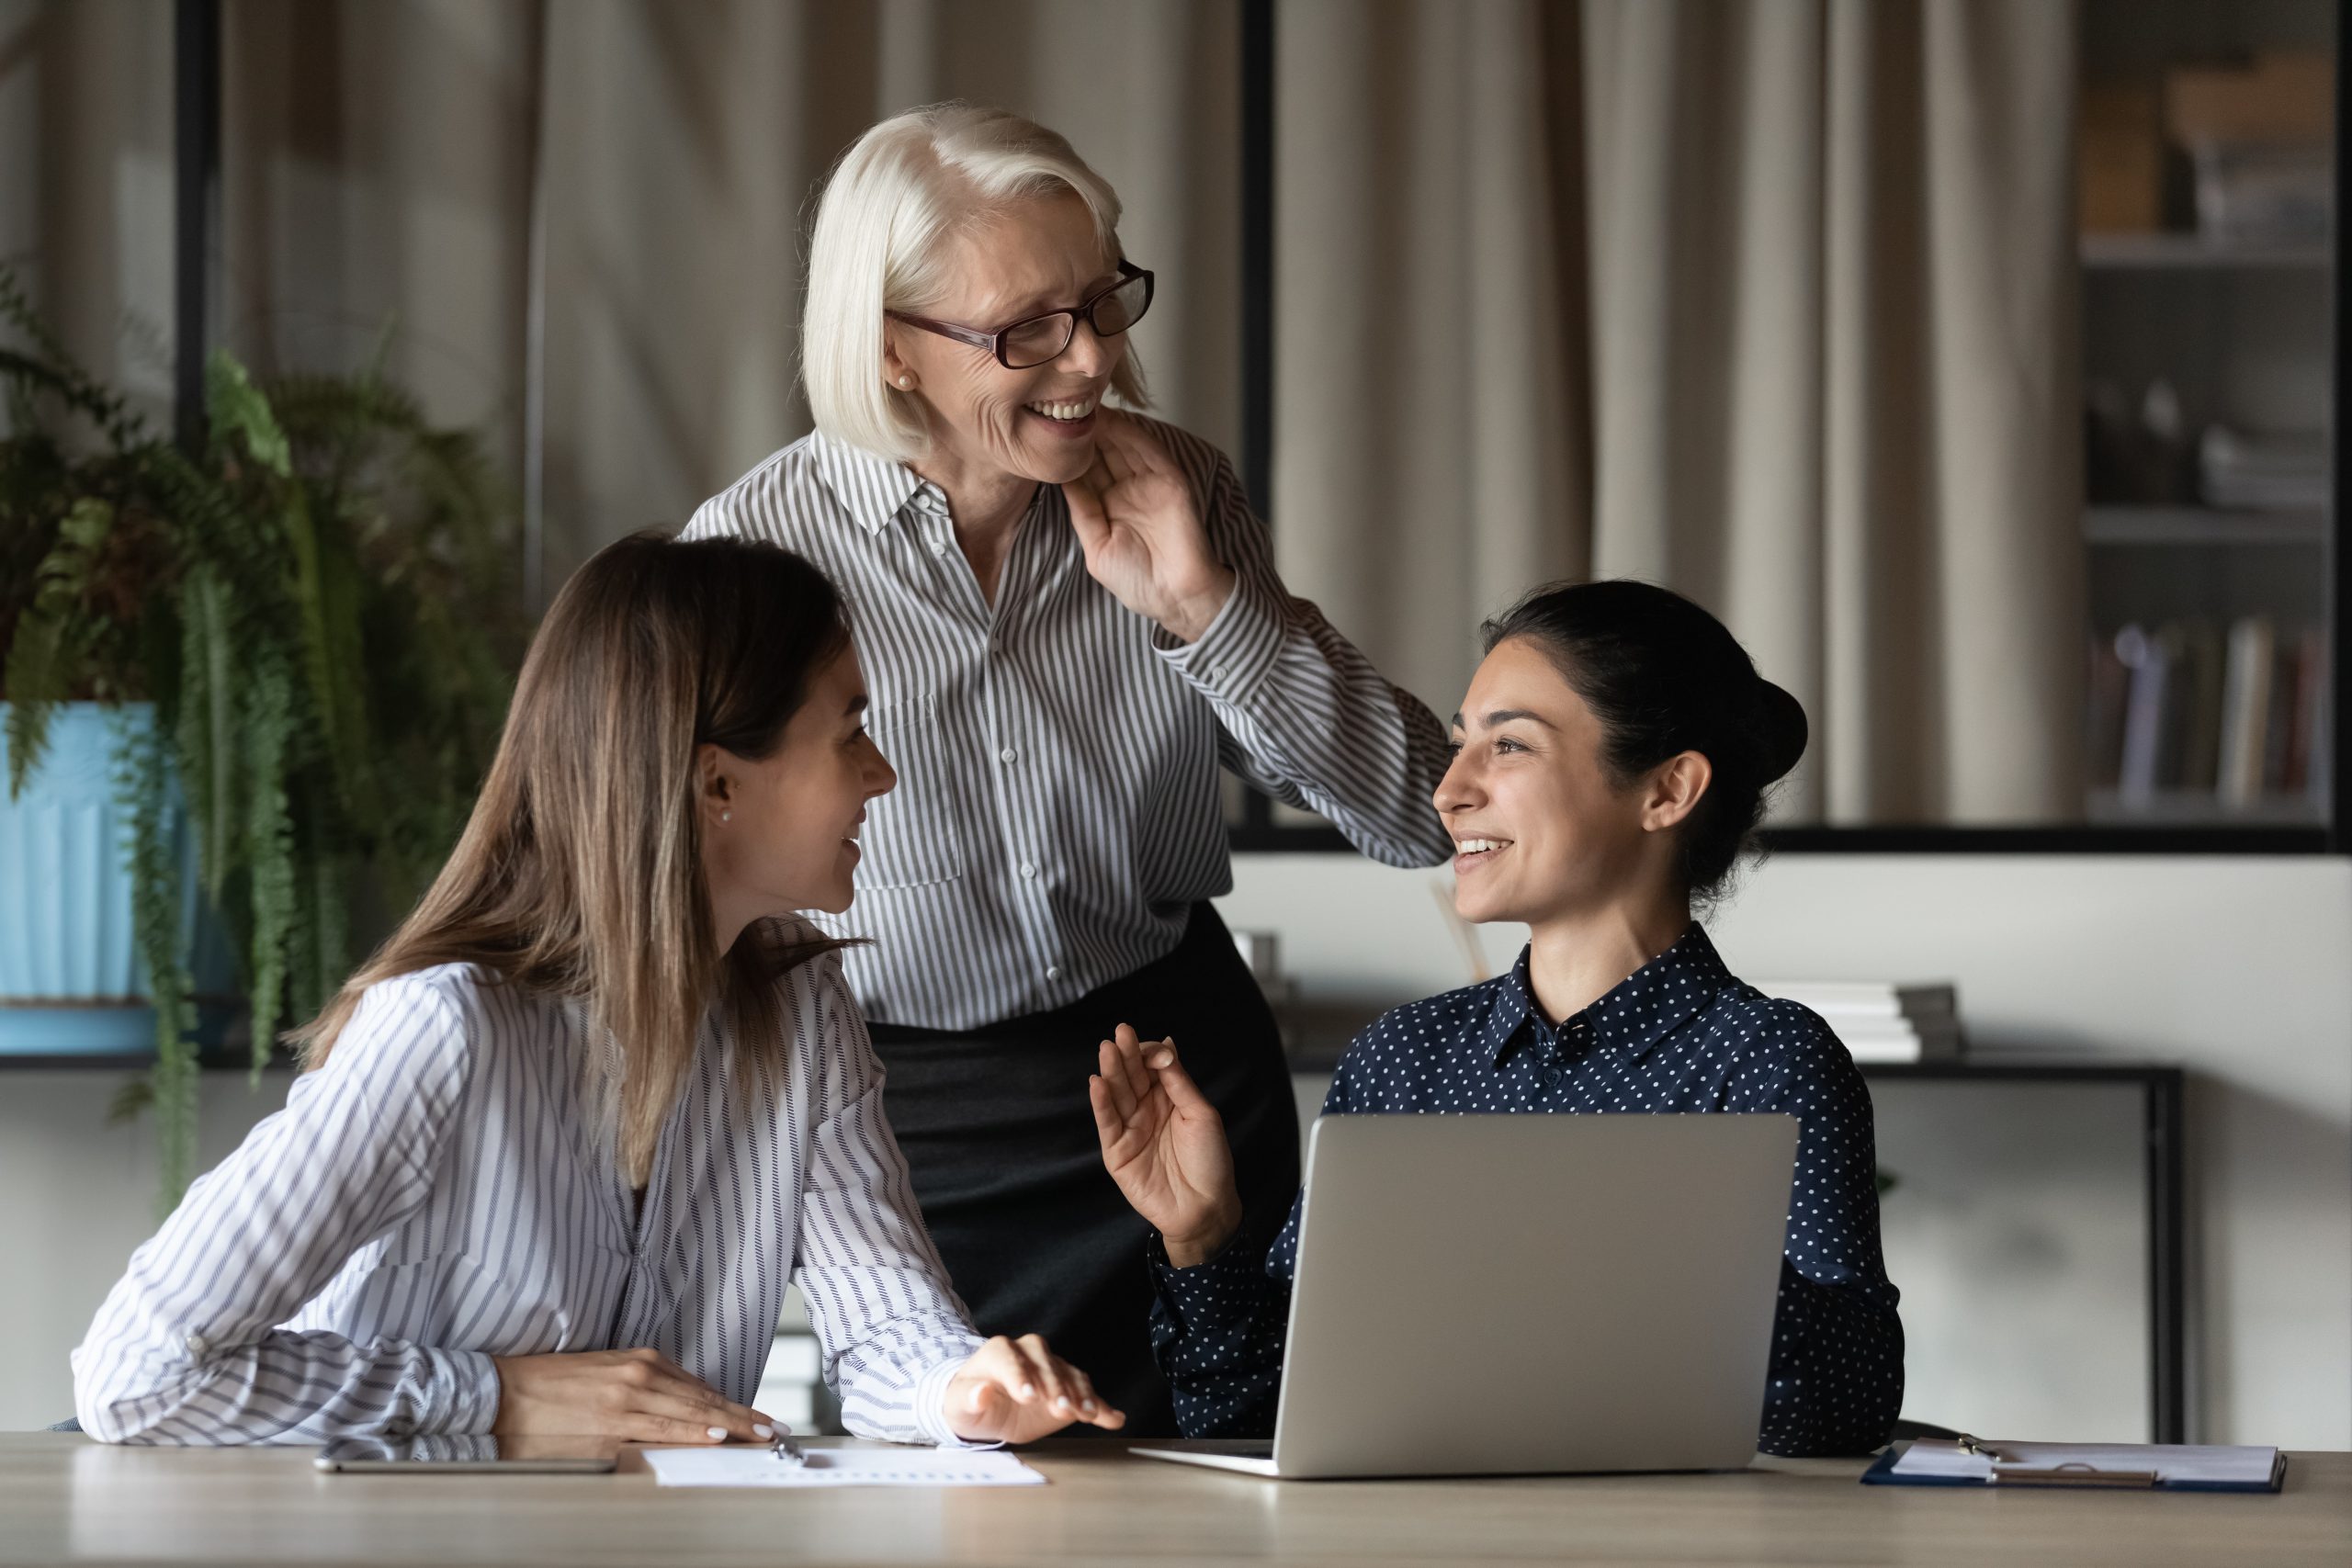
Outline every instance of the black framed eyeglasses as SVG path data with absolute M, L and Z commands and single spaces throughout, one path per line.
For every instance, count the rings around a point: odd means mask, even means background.
M 1007 369 L 1025 369 L 1050 363 L 1067 351 L 1080 319 L 1085 319 L 1098 336 L 1112 337 L 1125 333 L 1147 313 L 1154 294 L 1154 274 L 1123 260 L 1117 264 L 1120 279 L 1085 299 L 1079 305 L 1023 319 L 991 332 L 897 311 L 885 312 L 892 319 L 990 352 Z

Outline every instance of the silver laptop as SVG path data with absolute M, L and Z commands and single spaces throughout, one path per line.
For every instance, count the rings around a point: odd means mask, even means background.
M 1796 1119 L 1781 1114 L 1346 1114 L 1318 1119 L 1310 1134 L 1299 1250 L 1273 1439 L 1131 1450 L 1148 1457 L 1287 1478 L 1740 1469 L 1756 1454 L 1798 1134 Z

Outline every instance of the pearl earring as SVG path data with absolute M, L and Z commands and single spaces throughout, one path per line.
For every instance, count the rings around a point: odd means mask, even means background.
M 723 823 L 731 821 L 731 810 L 722 810 L 719 820 Z
M 911 377 L 902 375 L 899 379 L 899 384 L 901 389 L 911 389 Z

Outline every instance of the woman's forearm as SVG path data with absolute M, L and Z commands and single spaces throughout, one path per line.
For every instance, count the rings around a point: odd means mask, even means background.
M 444 1350 L 395 1341 L 362 1345 L 329 1333 L 273 1330 L 254 1343 L 214 1348 L 198 1338 L 175 1350 L 153 1337 L 134 1349 L 130 1335 L 98 1337 L 75 1356 L 77 1416 L 86 1432 L 102 1441 L 141 1444 L 265 1443 L 291 1436 L 323 1440 L 340 1437 L 489 1432 L 499 1406 L 499 1380 L 490 1357 L 478 1352 Z

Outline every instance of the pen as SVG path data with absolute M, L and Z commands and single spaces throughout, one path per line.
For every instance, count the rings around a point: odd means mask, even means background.
M 1981 1457 L 1996 1465 L 2012 1463 L 2010 1457 L 1986 1445 L 1969 1434 L 1962 1433 L 1956 1435 L 1954 1440 L 1962 1452 L 1976 1457 Z
M 797 1467 L 805 1467 L 807 1463 L 806 1454 L 792 1436 L 786 1433 L 778 1436 L 772 1444 L 772 1452 L 779 1462 Z

